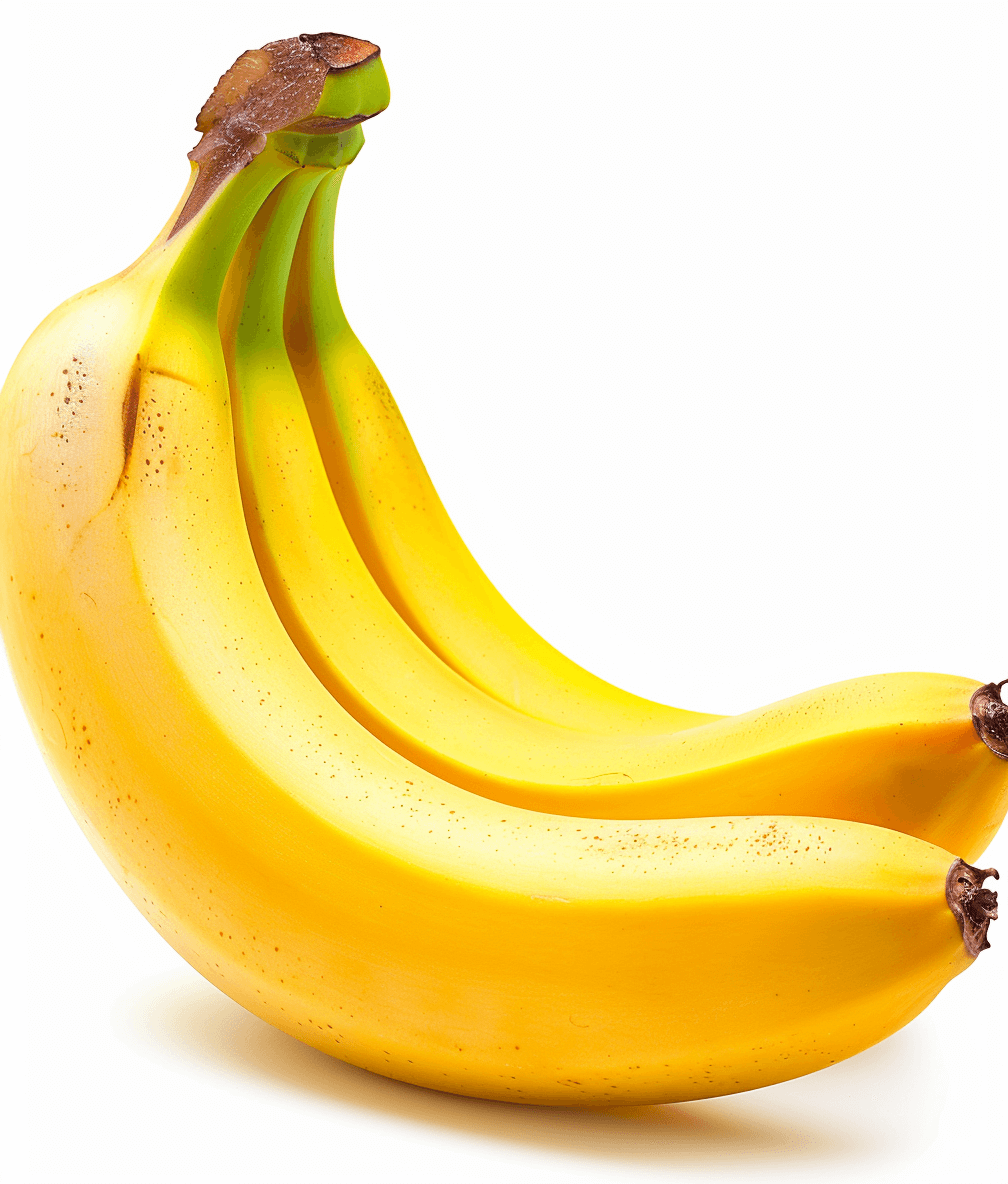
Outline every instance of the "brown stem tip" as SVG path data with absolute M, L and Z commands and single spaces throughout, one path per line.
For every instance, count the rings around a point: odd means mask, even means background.
M 999 879 L 996 869 L 978 869 L 957 858 L 950 867 L 946 880 L 946 900 L 959 925 L 967 952 L 973 957 L 989 947 L 987 933 L 990 922 L 997 918 L 997 893 L 983 888 L 984 881 L 991 877 Z
M 999 683 L 989 683 L 977 689 L 972 696 L 970 702 L 970 709 L 975 730 L 980 738 L 997 757 L 1008 760 L 1008 706 L 1002 700 L 1001 689 L 1008 681 L 1004 680 Z
M 311 115 L 320 101 L 327 74 L 357 66 L 381 54 L 377 44 L 335 33 L 317 33 L 276 41 L 242 54 L 220 80 L 197 116 L 196 129 L 203 137 L 187 156 L 199 166 L 196 182 L 169 236 L 175 235 L 198 211 L 225 178 L 245 167 L 265 147 L 267 135 Z

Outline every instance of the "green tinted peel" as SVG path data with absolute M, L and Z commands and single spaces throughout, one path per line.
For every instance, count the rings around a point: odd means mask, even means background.
M 287 156 L 299 166 L 323 166 L 337 168 L 352 163 L 365 142 L 362 127 L 358 124 L 340 133 L 327 135 L 313 134 L 292 129 L 285 129 L 271 134 L 267 139 L 267 144 Z
M 149 354 L 156 354 L 166 341 L 178 344 L 176 326 L 186 326 L 187 353 L 198 349 L 205 358 L 215 359 L 220 356 L 217 320 L 218 303 L 228 269 L 241 238 L 271 191 L 295 167 L 288 157 L 267 147 L 244 169 L 227 181 L 202 214 L 181 233 L 188 234 L 178 259 L 165 281 L 148 330 L 147 347 Z M 156 366 L 158 359 L 150 355 L 148 364 Z M 180 361 L 176 358 L 170 368 L 177 369 Z M 196 363 L 197 373 L 204 363 Z
M 377 56 L 358 66 L 332 72 L 326 77 L 321 98 L 313 113 L 313 117 L 323 116 L 340 119 L 346 119 L 358 116 L 368 118 L 384 110 L 390 102 L 390 87 L 381 57 Z
M 310 237 L 309 270 L 310 312 L 314 336 L 317 341 L 333 342 L 347 334 L 353 335 L 342 308 L 335 282 L 335 262 L 334 255 L 335 221 L 342 174 L 328 180 L 314 195 L 305 222 L 305 231 Z
M 258 250 L 250 263 L 244 285 L 242 312 L 233 333 L 237 355 L 245 370 L 252 359 L 252 373 L 261 377 L 272 355 L 280 355 L 286 365 L 286 354 L 283 337 L 283 309 L 288 277 L 298 235 L 313 192 L 329 174 L 326 170 L 309 168 L 290 175 L 271 194 L 257 215 L 249 231 L 258 241 Z

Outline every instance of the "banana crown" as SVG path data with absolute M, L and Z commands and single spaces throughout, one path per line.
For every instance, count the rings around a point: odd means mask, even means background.
M 245 51 L 222 77 L 197 117 L 196 128 L 203 135 L 188 157 L 199 168 L 196 181 L 171 232 L 173 236 L 198 214 L 207 200 L 224 180 L 246 166 L 266 147 L 268 135 L 287 129 L 295 136 L 329 136 L 349 130 L 386 108 L 391 94 L 377 44 L 334 33 L 318 33 L 272 42 L 257 50 Z

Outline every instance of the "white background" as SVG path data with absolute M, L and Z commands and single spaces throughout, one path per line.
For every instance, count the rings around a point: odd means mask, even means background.
M 243 49 L 302 31 L 334 29 L 380 42 L 394 97 L 342 187 L 337 241 L 339 286 L 351 321 L 386 375 L 451 515 L 492 580 L 546 638 L 616 683 L 678 705 L 732 713 L 826 682 L 879 671 L 929 668 L 986 680 L 1008 676 L 1005 521 L 1005 9 L 983 4 L 744 4 L 410 7 L 290 1 L 280 4 L 26 5 L 4 19 L 0 105 L 5 121 L 0 371 L 51 306 L 129 263 L 158 231 L 185 185 L 195 114 L 220 74 Z M 268 1028 L 199 979 L 131 908 L 76 828 L 41 762 L 5 666 L 0 677 L 0 745 L 5 777 L 2 915 L 5 1108 L 0 1165 L 15 1180 L 489 1180 L 938 1179 L 966 1170 L 1000 1177 L 1008 1155 L 1008 928 L 992 927 L 993 947 L 921 1017 L 881 1046 L 813 1077 L 732 1099 L 636 1111 L 579 1113 L 518 1108 L 427 1093 L 348 1068 Z M 1004 834 L 984 861 L 1008 868 Z

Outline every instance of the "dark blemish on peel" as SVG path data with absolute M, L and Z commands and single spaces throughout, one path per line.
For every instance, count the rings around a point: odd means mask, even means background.
M 123 464 L 117 488 L 123 483 L 133 448 L 138 410 L 141 373 L 140 358 L 138 354 L 126 397 L 123 404 L 122 415 L 123 439 Z

